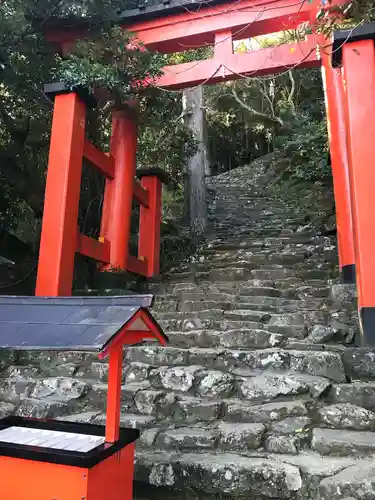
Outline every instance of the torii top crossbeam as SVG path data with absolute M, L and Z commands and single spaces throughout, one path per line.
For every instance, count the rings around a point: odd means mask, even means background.
M 286 44 L 276 48 L 255 50 L 245 54 L 233 54 L 233 41 L 297 28 L 304 22 L 314 22 L 318 11 L 322 8 L 322 0 L 239 0 L 228 2 L 217 0 L 188 3 L 183 0 L 172 2 L 158 2 L 150 6 L 126 11 L 119 15 L 117 22 L 135 35 L 136 39 L 143 43 L 148 49 L 164 53 L 180 52 L 209 45 L 214 46 L 214 57 L 204 61 L 164 67 L 164 76 L 156 83 L 165 88 L 179 89 L 203 83 L 216 83 L 234 79 L 244 76 L 260 76 L 280 72 L 296 67 L 308 67 L 321 66 L 315 53 L 316 37 L 311 35 L 304 41 L 294 45 Z M 83 36 L 89 24 L 72 21 L 50 20 L 44 29 L 47 39 L 64 47 L 69 46 L 74 40 Z M 348 0 L 331 0 L 329 8 L 345 5 Z

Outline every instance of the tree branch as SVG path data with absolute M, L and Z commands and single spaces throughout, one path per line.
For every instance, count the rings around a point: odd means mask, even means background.
M 232 94 L 235 99 L 237 102 L 239 104 L 250 113 L 255 116 L 263 119 L 268 120 L 279 125 L 284 128 L 288 128 L 284 122 L 280 117 L 268 115 L 268 114 L 260 112 L 251 107 L 244 102 L 242 100 L 238 95 L 236 91 L 234 84 L 232 87 Z
M 295 81 L 292 71 L 288 71 L 288 73 L 291 83 L 291 89 L 288 96 L 288 100 L 290 104 L 293 116 L 295 117 L 296 115 L 296 110 L 295 105 L 293 99 L 295 91 Z

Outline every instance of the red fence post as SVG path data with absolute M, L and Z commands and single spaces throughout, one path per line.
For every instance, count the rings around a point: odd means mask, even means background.
M 82 160 L 85 132 L 85 105 L 75 93 L 56 95 L 55 100 L 47 177 L 37 279 L 36 290 L 36 295 L 43 296 L 67 296 L 71 295 L 74 267 L 74 262 L 77 243 L 77 226 L 82 166 Z
M 122 375 L 123 353 L 123 345 L 110 349 L 109 354 L 109 362 L 108 385 L 107 397 L 106 420 L 106 443 L 114 443 L 119 439 L 121 404 L 121 385 Z
M 140 206 L 140 221 L 139 236 L 138 253 L 139 257 L 147 258 L 147 277 L 151 277 L 159 274 L 160 264 L 160 239 L 162 184 L 160 178 L 156 176 L 144 176 L 141 180 L 142 186 L 149 191 L 149 207 Z
M 344 74 L 344 82 L 346 93 L 350 177 L 352 201 L 358 299 L 358 303 L 363 341 L 368 344 L 375 344 L 375 242 L 374 219 L 375 181 L 374 159 L 375 155 L 375 48 L 374 42 L 375 34 L 375 25 L 370 25 L 362 26 L 357 30 L 339 32 L 336 41 L 339 48 L 341 42 Z
M 102 231 L 102 236 L 110 242 L 110 263 L 106 268 L 126 270 L 129 252 L 129 246 L 133 192 L 133 185 L 136 169 L 137 127 L 136 114 L 130 105 L 128 110 L 113 112 L 110 152 L 115 162 L 115 170 L 114 179 L 107 179 L 106 183 L 103 208 Z
M 325 93 L 328 133 L 330 149 L 334 191 L 339 259 L 339 264 L 342 281 L 346 283 L 355 283 L 355 260 L 350 187 L 345 113 L 344 96 L 341 68 L 333 68 L 330 55 L 331 49 L 326 47 L 323 39 L 322 55 L 322 74 Z

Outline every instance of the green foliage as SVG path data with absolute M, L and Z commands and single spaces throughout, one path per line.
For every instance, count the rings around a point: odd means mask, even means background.
M 108 149 L 110 129 L 110 110 L 114 107 L 121 107 L 125 101 L 136 96 L 140 104 L 139 166 L 162 166 L 172 175 L 175 187 L 181 185 L 181 173 L 187 158 L 194 150 L 195 144 L 191 136 L 178 118 L 181 114 L 181 100 L 178 94 L 171 95 L 155 90 L 152 86 L 139 84 L 146 79 L 151 83 L 165 63 L 165 56 L 150 53 L 141 46 L 128 46 L 132 42 L 129 34 L 110 23 L 124 6 L 123 2 L 98 0 L 75 2 L 58 2 L 54 0 L 14 0 L 3 3 L 0 12 L 0 215 L 0 221 L 8 228 L 17 229 L 25 226 L 26 219 L 35 230 L 28 234 L 37 245 L 40 225 L 36 222 L 42 216 L 46 165 L 48 160 L 49 138 L 53 105 L 42 93 L 44 83 L 54 80 L 62 80 L 70 86 L 82 85 L 94 91 L 99 100 L 99 109 L 88 113 L 87 134 L 92 141 L 104 150 Z M 40 32 L 46 21 L 58 17 L 87 19 L 94 13 L 99 22 L 91 28 L 86 38 L 78 42 L 72 54 L 64 59 L 56 55 L 54 46 L 46 42 Z M 80 224 L 88 234 L 97 235 L 102 201 L 103 179 L 89 168 L 85 168 L 83 174 L 80 210 Z
M 86 88 L 94 93 L 96 89 L 100 90 L 100 95 L 104 95 L 106 106 L 110 100 L 116 107 L 120 107 L 127 101 L 144 90 L 144 81 L 152 82 L 156 78 L 162 74 L 163 56 L 145 50 L 143 46 L 132 43 L 130 34 L 116 26 L 106 30 L 102 29 L 97 33 L 90 33 L 90 38 L 86 38 L 77 42 L 73 52 L 66 58 L 56 56 L 56 67 L 53 72 L 55 79 L 63 81 L 72 88 L 79 86 Z
M 326 120 L 316 121 L 305 115 L 296 120 L 290 133 L 285 137 L 278 137 L 275 142 L 276 152 L 281 155 L 285 160 L 283 168 L 279 178 L 281 182 L 286 179 L 294 182 L 307 181 L 311 182 L 320 181 L 331 181 L 331 168 L 327 161 L 328 155 Z

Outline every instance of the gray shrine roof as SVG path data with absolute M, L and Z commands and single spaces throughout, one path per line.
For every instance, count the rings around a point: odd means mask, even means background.
M 123 331 L 132 320 L 130 330 L 150 332 L 148 325 L 143 321 L 145 317 L 152 322 L 157 332 L 167 340 L 161 329 L 148 311 L 152 303 L 152 295 L 133 295 L 132 296 L 110 297 L 22 297 L 0 296 L 0 349 L 29 350 L 72 350 L 90 352 L 100 352 Z

